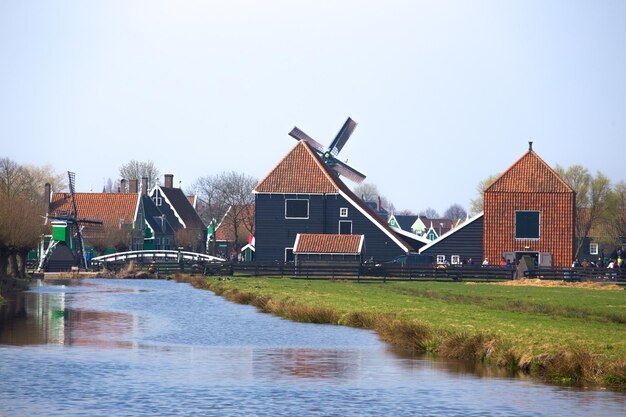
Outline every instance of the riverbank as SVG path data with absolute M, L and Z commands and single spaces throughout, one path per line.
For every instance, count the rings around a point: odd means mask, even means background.
M 477 284 L 415 283 L 360 284 L 347 282 L 313 281 L 273 278 L 256 279 L 250 278 L 219 279 L 177 276 L 176 280 L 189 282 L 199 288 L 204 288 L 235 302 L 257 306 L 260 310 L 296 321 L 345 325 L 375 330 L 383 341 L 416 352 L 431 352 L 439 357 L 471 360 L 526 373 L 541 379 L 557 383 L 592 384 L 626 390 L 626 291 L 600 291 L 593 289 L 559 287 L 555 288 Z
M 0 304 L 3 304 L 3 299 L 2 294 L 5 294 L 18 291 L 24 291 L 29 288 L 30 282 L 28 279 L 20 279 L 4 276 L 0 278 Z

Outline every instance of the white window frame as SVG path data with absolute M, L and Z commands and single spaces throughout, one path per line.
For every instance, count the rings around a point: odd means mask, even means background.
M 460 260 L 460 256 L 458 255 L 451 255 L 451 264 L 453 265 L 457 265 L 461 263 Z
M 437 264 L 444 264 L 446 260 L 446 256 L 444 255 L 438 255 L 437 254 L 436 259 Z
M 348 234 L 352 235 L 353 234 L 352 231 L 353 231 L 352 222 L 351 220 L 340 220 L 338 226 L 338 234 L 344 234 L 346 233 L 341 233 L 341 224 L 344 223 L 349 223 L 350 225 L 350 233 Z
M 293 259 L 294 262 L 295 260 L 295 254 L 293 252 L 293 247 L 286 247 L 284 251 L 284 262 L 288 262 L 287 259 L 287 251 L 290 250 L 291 250 L 292 255 Z
M 159 207 L 162 206 L 162 197 L 161 197 L 157 195 L 153 199 L 155 206 Z
M 592 255 L 598 255 L 599 253 L 599 244 L 596 242 L 590 242 L 589 247 L 589 253 Z
M 309 219 L 310 211 L 310 201 L 307 199 L 285 199 L 285 207 L 284 211 L 285 219 Z M 306 201 L 307 203 L 307 213 L 306 217 L 288 217 L 287 214 L 287 209 L 288 201 Z
M 340 217 L 348 217 L 348 209 L 347 207 L 344 207 L 340 208 Z

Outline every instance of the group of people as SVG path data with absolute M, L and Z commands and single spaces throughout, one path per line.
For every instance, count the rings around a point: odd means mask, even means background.
M 597 263 L 595 261 L 583 259 L 582 261 L 575 259 L 572 264 L 572 268 L 581 267 L 585 268 L 587 267 L 598 268 L 602 268 L 606 266 L 607 269 L 621 269 L 622 267 L 626 267 L 626 264 L 621 254 L 618 254 L 617 258 L 609 258 L 608 260 L 604 260 L 600 259 Z

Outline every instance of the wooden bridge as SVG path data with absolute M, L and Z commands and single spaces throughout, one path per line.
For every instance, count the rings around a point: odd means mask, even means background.
M 225 259 L 205 254 L 185 251 L 171 250 L 142 250 L 136 251 L 119 252 L 92 258 L 90 263 L 92 269 L 102 269 L 119 270 L 122 266 L 131 262 L 135 262 L 143 266 L 152 264 L 160 271 L 166 270 L 187 269 L 191 266 L 198 270 L 206 272 L 209 265 L 216 267 L 221 265 L 226 264 Z

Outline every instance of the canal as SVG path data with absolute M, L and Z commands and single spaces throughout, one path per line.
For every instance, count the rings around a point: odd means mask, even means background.
M 625 416 L 626 395 L 614 392 L 544 385 L 528 379 L 494 374 L 492 370 L 470 369 L 462 363 L 411 357 L 392 350 L 370 331 L 336 326 L 294 323 L 256 311 L 255 307 L 233 304 L 208 292 L 170 281 L 97 279 L 41 282 L 29 292 L 14 295 L 0 310 L 0 416 L 174 416 L 243 415 L 353 416 L 372 415 L 417 416 Z

